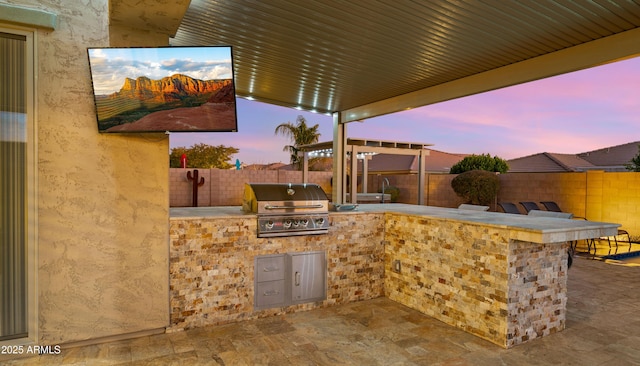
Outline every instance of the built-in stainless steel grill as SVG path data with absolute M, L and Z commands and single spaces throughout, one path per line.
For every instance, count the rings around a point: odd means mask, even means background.
M 324 234 L 328 232 L 328 198 L 320 186 L 316 184 L 279 184 L 247 183 L 245 187 L 243 201 L 243 211 L 251 213 L 256 213 L 258 217 L 257 237 L 291 236 L 296 235 Z

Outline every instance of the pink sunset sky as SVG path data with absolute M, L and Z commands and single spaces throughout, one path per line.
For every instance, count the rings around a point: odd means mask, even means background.
M 451 153 L 480 154 L 487 153 L 506 159 L 511 159 L 543 152 L 560 153 L 579 153 L 640 140 L 640 57 L 498 90 L 370 119 L 347 124 L 347 137 L 433 144 L 433 149 Z M 295 123 L 298 115 L 303 115 L 309 125 L 320 124 L 320 141 L 332 141 L 332 117 L 237 98 L 238 133 L 171 133 L 170 148 L 201 143 L 236 147 L 241 151 L 233 157 L 232 163 L 237 159 L 246 164 L 265 164 L 275 162 L 289 163 L 289 154 L 282 151 L 284 146 L 291 143 L 287 138 L 274 134 L 275 126 L 285 122 Z

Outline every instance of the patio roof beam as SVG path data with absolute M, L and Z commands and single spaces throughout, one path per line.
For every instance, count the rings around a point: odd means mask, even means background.
M 346 168 L 345 161 L 347 138 L 346 124 L 342 123 L 340 113 L 333 113 L 333 133 L 332 150 L 334 158 L 333 163 L 332 192 L 332 201 L 337 204 L 341 204 L 345 202 L 346 190 L 344 184 L 346 180 Z

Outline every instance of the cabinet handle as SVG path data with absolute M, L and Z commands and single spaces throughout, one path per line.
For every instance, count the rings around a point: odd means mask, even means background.
M 280 294 L 278 293 L 280 292 L 276 290 L 272 290 L 270 291 L 266 291 L 262 294 L 265 296 L 272 296 Z
M 295 272 L 295 284 L 296 286 L 300 286 L 300 274 L 299 272 Z
M 272 272 L 279 271 L 279 268 L 277 267 L 266 267 L 262 270 L 265 272 Z

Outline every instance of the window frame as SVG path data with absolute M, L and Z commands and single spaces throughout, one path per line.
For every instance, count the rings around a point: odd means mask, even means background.
M 26 234 L 26 259 L 27 329 L 28 333 L 26 337 L 0 341 L 0 346 L 15 345 L 21 345 L 25 346 L 38 344 L 39 329 L 38 320 L 38 290 L 37 281 L 38 261 L 37 254 L 38 232 L 38 206 L 37 202 L 38 192 L 38 182 L 37 175 L 38 169 L 37 154 L 38 150 L 37 141 L 37 130 L 36 126 L 37 114 L 36 82 L 37 78 L 37 54 L 36 50 L 37 40 L 37 29 L 22 27 L 0 22 L 0 32 L 24 36 L 26 40 L 25 48 L 26 56 L 26 76 L 25 84 L 27 89 L 25 110 L 26 114 L 27 160 L 26 197 L 27 201 L 25 222 Z M 4 357 L 0 356 L 0 360 Z

